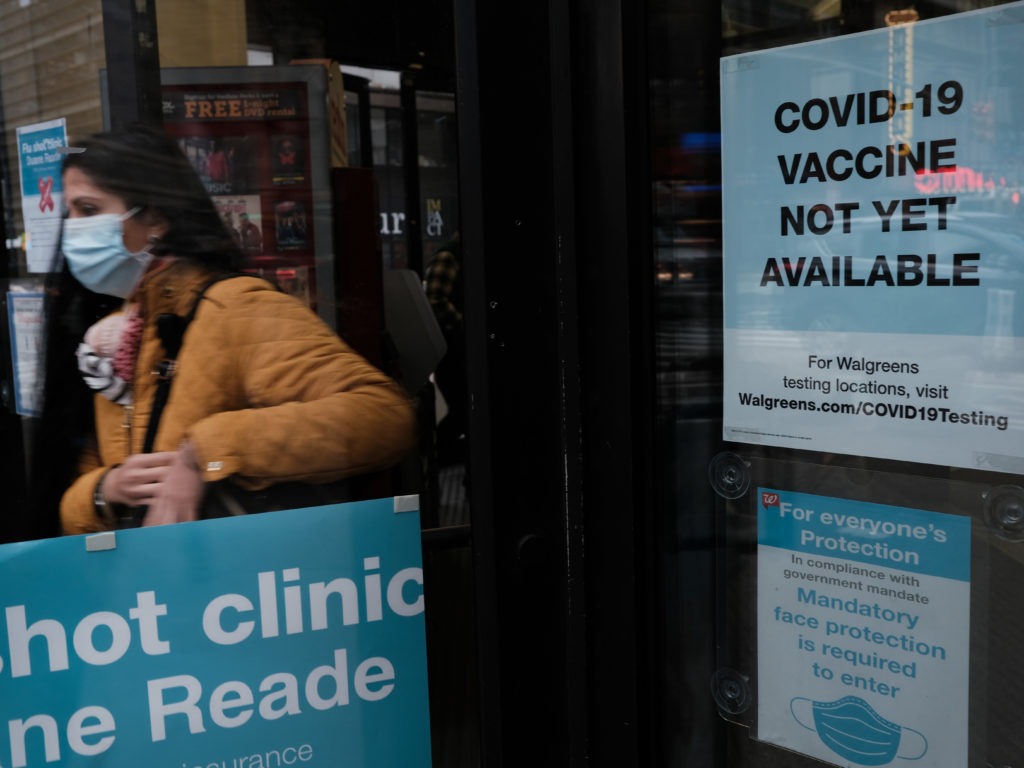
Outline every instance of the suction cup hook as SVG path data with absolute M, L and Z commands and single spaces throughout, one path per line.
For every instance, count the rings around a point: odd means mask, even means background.
M 747 492 L 750 480 L 747 462 L 737 455 L 729 452 L 723 452 L 716 455 L 709 464 L 709 480 L 716 493 L 727 499 L 736 499 L 741 497 Z
M 711 682 L 711 692 L 716 703 L 721 710 L 730 715 L 739 715 L 749 709 L 753 698 L 748 677 L 732 669 L 722 667 L 713 674 Z
M 1024 541 L 1024 488 L 1010 485 L 1004 485 L 992 488 L 985 494 L 984 503 L 985 518 L 997 537 L 1010 541 Z

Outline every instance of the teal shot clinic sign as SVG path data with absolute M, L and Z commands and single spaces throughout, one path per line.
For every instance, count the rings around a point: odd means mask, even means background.
M 403 497 L 169 526 L 0 546 L 0 767 L 97 766 L 124 768 L 305 768 L 430 766 L 430 751 L 419 517 L 415 497 Z
M 721 60 L 723 196 L 724 438 L 731 441 L 1016 473 L 1024 472 L 1024 221 L 1024 4 L 1012 4 L 798 45 L 726 57 Z
M 758 651 L 757 738 L 841 766 L 927 765 L 931 768 L 961 768 L 967 764 L 970 603 L 970 517 L 766 488 L 758 489 L 757 647 Z

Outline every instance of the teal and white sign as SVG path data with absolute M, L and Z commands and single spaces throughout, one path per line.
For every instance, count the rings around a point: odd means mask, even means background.
M 14 397 L 17 414 L 37 417 L 41 415 L 42 389 L 39 374 L 44 346 L 43 331 L 44 306 L 45 294 L 38 292 L 20 292 L 10 291 L 6 294 L 8 310 L 8 324 L 10 329 L 12 362 L 14 375 Z
M 21 184 L 22 211 L 27 239 L 27 260 L 30 272 L 47 272 L 51 267 L 59 236 L 63 202 L 61 167 L 67 142 L 65 119 L 60 119 L 19 127 L 16 132 Z
M 403 497 L 169 526 L 0 546 L 0 767 L 105 766 L 120 768 L 305 768 L 430 766 L 430 750 L 419 516 L 415 497 Z
M 1024 3 L 1013 3 L 984 10 L 722 59 L 725 392 L 724 437 L 732 441 L 1020 473 L 1024 468 L 1024 245 Z
M 970 517 L 765 488 L 758 489 L 758 687 L 757 738 L 841 766 L 927 765 L 931 768 L 961 768 L 967 764 L 970 607 Z

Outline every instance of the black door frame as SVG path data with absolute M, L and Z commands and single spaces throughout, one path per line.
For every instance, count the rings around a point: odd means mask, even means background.
M 642 60 L 644 9 L 618 0 L 572 3 L 563 0 L 510 4 L 454 0 L 460 131 L 460 199 L 465 265 L 470 393 L 471 501 L 480 657 L 482 765 L 643 765 L 638 680 L 645 675 L 639 660 L 637 554 L 652 488 L 649 457 L 653 416 L 650 304 L 650 239 L 645 96 Z

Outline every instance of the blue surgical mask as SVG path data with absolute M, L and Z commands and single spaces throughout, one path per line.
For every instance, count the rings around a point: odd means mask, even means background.
M 849 762 L 863 766 L 876 766 L 888 764 L 898 756 L 910 760 L 920 759 L 927 750 L 927 741 L 921 733 L 912 729 L 905 728 L 882 717 L 864 700 L 854 696 L 848 696 L 833 702 L 813 702 L 812 709 L 815 728 L 822 741 L 835 753 Z M 919 745 L 923 745 L 921 753 L 911 756 L 898 754 L 904 730 L 914 734 Z
M 130 252 L 124 244 L 123 223 L 141 210 L 134 208 L 124 214 L 102 214 L 78 218 L 69 218 L 64 221 L 62 240 L 62 250 L 72 274 L 85 286 L 95 292 L 122 298 L 128 298 L 138 285 L 152 258 L 152 254 L 145 250 L 138 253 Z

